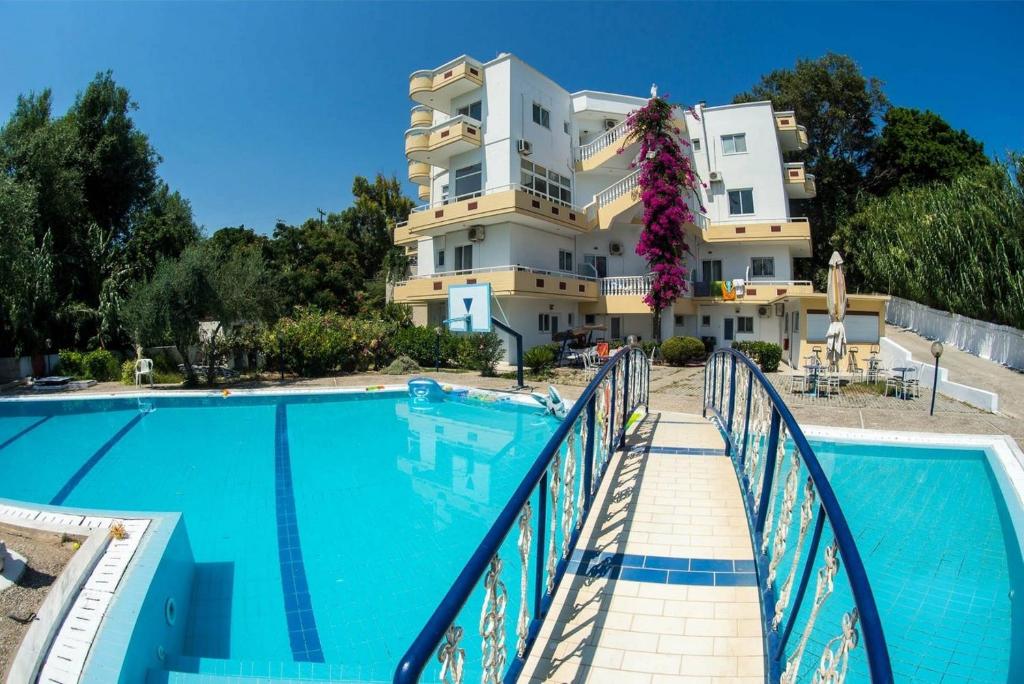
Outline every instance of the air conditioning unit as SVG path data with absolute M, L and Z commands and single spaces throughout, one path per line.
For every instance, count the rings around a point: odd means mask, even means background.
M 468 231 L 468 239 L 472 242 L 482 242 L 485 237 L 485 227 L 482 225 L 472 225 Z
M 767 306 L 759 306 L 757 311 L 760 318 L 766 318 L 770 317 L 770 308 Z
M 609 254 L 613 256 L 619 256 L 623 254 L 623 246 L 621 242 L 613 241 L 609 243 Z
M 603 121 L 604 131 L 610 130 L 614 128 L 618 125 L 618 121 L 614 119 L 606 119 Z
M 525 156 L 529 156 L 532 152 L 532 144 L 527 140 L 519 140 L 517 143 L 517 149 L 518 153 Z
M 718 171 L 711 171 L 709 174 L 709 178 L 710 182 L 722 182 L 723 178 L 722 173 Z

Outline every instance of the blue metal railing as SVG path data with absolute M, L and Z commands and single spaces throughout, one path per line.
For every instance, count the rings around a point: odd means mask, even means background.
M 395 670 L 395 684 L 418 682 L 429 664 L 433 663 L 429 681 L 482 681 L 487 682 L 514 681 L 520 673 L 566 569 L 585 520 L 614 451 L 624 447 L 629 418 L 638 407 L 648 404 L 650 363 L 639 347 L 624 347 L 600 369 L 562 421 Z M 519 562 L 511 563 L 519 570 L 512 575 L 521 590 L 513 597 L 505 585 L 505 561 L 511 557 Z M 481 655 L 467 661 L 467 651 Z
M 705 366 L 704 413 L 712 412 L 726 436 L 729 452 L 738 475 L 751 530 L 764 624 L 766 671 L 768 681 L 810 681 L 813 674 L 839 676 L 825 681 L 841 681 L 849 672 L 882 684 L 894 681 L 885 637 L 869 581 L 854 539 L 825 472 L 787 406 L 756 364 L 735 349 L 716 350 Z M 822 550 L 821 542 L 828 530 L 832 541 Z M 818 569 L 812 594 L 808 594 L 814 569 Z M 843 575 L 845 583 L 835 581 Z

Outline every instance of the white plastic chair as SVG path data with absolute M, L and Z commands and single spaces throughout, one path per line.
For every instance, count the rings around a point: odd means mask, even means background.
M 141 358 L 135 362 L 135 370 L 134 374 L 136 387 L 142 384 L 142 377 L 148 375 L 150 387 L 153 387 L 153 359 Z

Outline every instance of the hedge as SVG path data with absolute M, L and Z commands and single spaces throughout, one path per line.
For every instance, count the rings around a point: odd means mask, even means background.
M 782 349 L 780 345 L 773 343 L 762 341 L 740 341 L 732 343 L 732 347 L 748 356 L 756 362 L 764 372 L 775 372 L 778 370 L 782 355 Z
M 698 338 L 686 336 L 688 337 L 673 337 L 663 342 L 660 348 L 662 358 L 670 365 L 681 366 L 698 360 L 704 357 L 705 353 L 704 345 Z

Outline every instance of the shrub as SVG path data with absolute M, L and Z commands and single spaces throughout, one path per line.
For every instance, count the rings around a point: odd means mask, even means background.
M 120 367 L 116 357 L 110 351 L 103 349 L 99 349 L 85 353 L 69 350 L 64 350 L 58 353 L 60 360 L 53 372 L 79 379 L 93 379 L 100 382 L 116 380 L 120 375 Z
M 673 337 L 663 342 L 660 348 L 662 356 L 666 363 L 675 366 L 681 366 L 699 359 L 705 355 L 704 345 L 698 338 L 686 336 L 688 337 Z
M 423 367 L 434 367 L 436 360 L 436 351 L 438 339 L 438 334 L 434 328 L 422 326 L 411 326 L 398 329 L 391 341 L 392 350 L 397 355 L 404 355 L 411 358 Z M 442 329 L 440 336 L 440 367 L 451 367 L 456 361 L 459 355 L 459 338 L 446 329 Z
M 121 363 L 120 374 L 120 380 L 122 384 L 129 385 L 134 385 L 135 381 L 134 371 L 135 369 L 135 360 L 129 359 Z
M 273 354 L 282 358 L 286 366 L 299 375 L 306 377 L 320 376 L 345 366 L 354 368 L 356 364 L 357 339 L 343 318 L 334 312 L 322 312 L 315 308 L 297 307 L 292 317 L 281 318 L 265 335 L 264 346 Z
M 531 348 L 523 356 L 524 364 L 535 373 L 539 373 L 546 369 L 553 367 L 556 358 L 555 354 L 548 345 L 544 345 Z
M 494 332 L 463 335 L 459 339 L 459 346 L 458 363 L 459 367 L 477 370 L 484 376 L 493 376 L 498 362 L 503 356 L 503 344 L 498 336 Z
M 767 372 L 777 372 L 782 355 L 782 349 L 780 345 L 773 343 L 762 341 L 740 341 L 738 342 L 733 342 L 732 347 L 748 356 L 758 364 L 762 371 Z
M 422 369 L 414 360 L 407 356 L 401 355 L 394 360 L 383 372 L 389 375 L 403 375 L 418 372 Z

